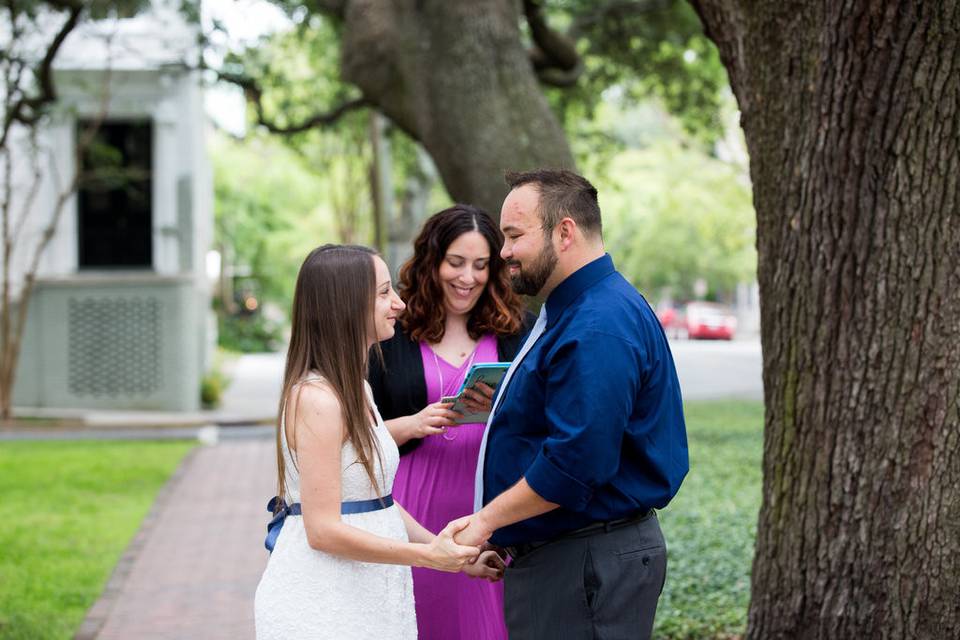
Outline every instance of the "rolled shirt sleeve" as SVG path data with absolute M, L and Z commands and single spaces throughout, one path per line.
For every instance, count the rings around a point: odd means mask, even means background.
M 544 402 L 548 434 L 538 454 L 525 473 L 525 478 L 532 489 L 543 498 L 573 511 L 583 511 L 590 501 L 596 488 L 608 482 L 618 471 L 623 440 L 640 382 L 643 357 L 638 346 L 625 339 L 600 330 L 591 330 L 554 345 L 547 359 Z

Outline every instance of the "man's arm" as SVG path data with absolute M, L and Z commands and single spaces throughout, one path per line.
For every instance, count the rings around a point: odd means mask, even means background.
M 550 432 L 538 454 L 517 484 L 498 496 L 472 517 L 470 525 L 459 534 L 457 540 L 478 544 L 487 540 L 497 529 L 545 513 L 561 506 L 575 512 L 581 511 L 591 498 L 595 487 L 602 485 L 614 475 L 619 465 L 623 437 L 639 382 L 638 357 L 631 345 L 620 338 L 601 331 L 588 331 L 569 339 L 556 350 L 547 366 L 545 418 Z
M 545 500 L 528 485 L 525 478 L 521 478 L 514 486 L 504 492 L 478 512 L 472 516 L 469 525 L 455 536 L 455 540 L 458 544 L 477 546 L 487 541 L 495 530 L 523 520 L 541 515 L 559 507 L 559 505 Z

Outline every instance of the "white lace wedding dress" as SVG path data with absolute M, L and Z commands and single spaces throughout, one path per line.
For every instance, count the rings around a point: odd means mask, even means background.
M 308 544 L 301 516 L 287 516 L 256 592 L 255 601 L 256 636 L 258 640 L 336 639 L 415 640 L 417 636 L 411 568 L 407 566 L 369 563 L 345 559 L 312 549 Z M 357 461 L 355 450 L 348 441 L 341 449 L 342 501 L 361 501 L 379 497 L 362 466 Z M 384 509 L 363 513 L 342 515 L 343 522 L 383 537 L 407 541 L 406 532 L 397 505 Z M 384 496 L 391 490 L 399 460 L 398 449 L 375 407 L 371 391 L 367 385 L 367 393 L 376 415 L 375 433 L 382 453 L 383 474 L 375 467 L 375 478 L 386 478 Z M 281 442 L 286 466 L 287 504 L 301 502 L 299 475 L 287 449 L 285 433 L 281 424 Z

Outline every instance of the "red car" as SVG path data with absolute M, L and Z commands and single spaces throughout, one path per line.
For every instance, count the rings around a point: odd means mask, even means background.
M 737 327 L 737 320 L 735 315 L 729 308 L 719 304 L 704 302 L 689 302 L 678 309 L 668 308 L 658 313 L 661 324 L 668 336 L 680 338 L 701 339 L 713 339 L 732 340 Z

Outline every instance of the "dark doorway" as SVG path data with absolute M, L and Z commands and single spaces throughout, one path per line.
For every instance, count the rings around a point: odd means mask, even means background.
M 107 121 L 100 126 L 93 141 L 81 156 L 81 177 L 78 190 L 78 207 L 79 269 L 133 268 L 138 269 L 152 269 L 152 124 L 148 121 Z M 88 123 L 80 123 L 78 130 L 78 140 L 87 127 Z

